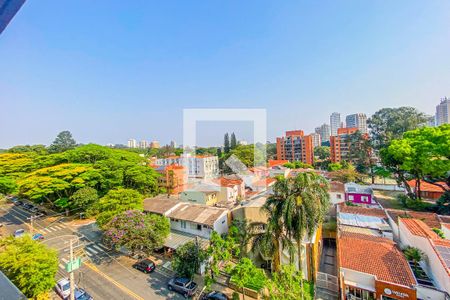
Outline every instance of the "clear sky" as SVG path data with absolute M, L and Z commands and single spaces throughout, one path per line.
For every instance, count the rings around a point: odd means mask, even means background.
M 128 138 L 182 142 L 182 108 L 266 108 L 268 117 L 268 137 L 272 140 L 286 130 L 303 129 L 308 132 L 329 119 L 331 112 L 337 111 L 344 115 L 357 112 L 370 114 L 383 107 L 414 106 L 431 115 L 442 96 L 450 96 L 450 0 L 389 1 L 379 0 L 244 1 L 218 0 L 198 1 L 194 0 L 166 1 L 132 0 L 28 0 L 0 37 L 0 148 L 20 144 L 50 143 L 59 131 L 70 130 L 78 142 L 125 143 Z M 251 139 L 247 124 L 241 133 L 238 125 L 221 124 L 200 129 L 202 144 L 220 144 L 225 130 L 238 131 L 238 139 Z

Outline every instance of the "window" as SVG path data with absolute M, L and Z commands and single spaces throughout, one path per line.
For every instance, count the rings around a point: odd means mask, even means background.
M 369 200 L 369 197 L 367 196 L 362 196 L 361 199 L 362 202 L 367 202 L 368 204 Z
M 348 200 L 353 201 L 354 200 L 354 196 L 353 195 L 349 195 L 348 198 Z
M 202 226 L 199 224 L 197 224 L 197 230 L 201 231 L 202 230 Z
M 341 194 L 337 194 L 336 197 L 337 195 L 337 199 L 341 199 L 342 198 Z
M 186 221 L 181 221 L 181 228 L 186 229 Z

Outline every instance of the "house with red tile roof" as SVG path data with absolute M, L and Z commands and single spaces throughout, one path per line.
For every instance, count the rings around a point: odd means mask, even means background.
M 449 189 L 448 188 L 445 182 L 437 182 L 440 186 L 429 183 L 422 180 L 419 181 L 420 187 L 420 195 L 422 198 L 429 199 L 434 199 L 434 200 L 438 199 L 442 196 L 445 191 L 445 188 Z M 414 193 L 416 192 L 417 185 L 417 181 L 415 180 L 411 180 L 407 182 L 408 184 L 411 188 Z
M 400 244 L 402 248 L 410 246 L 420 249 L 425 255 L 420 265 L 430 280 L 431 283 L 434 290 L 439 290 L 448 295 L 450 292 L 450 240 L 440 238 L 424 221 L 413 218 L 400 218 L 398 220 Z M 418 288 L 423 294 L 427 291 L 424 287 L 420 286 Z M 436 294 L 432 296 L 428 296 L 429 299 L 438 299 Z
M 289 161 L 287 160 L 268 160 L 268 165 L 269 167 L 282 166 L 287 163 L 289 163 Z
M 386 213 L 388 217 L 388 221 L 393 230 L 394 240 L 399 241 L 399 231 L 398 222 L 399 218 L 412 218 L 421 220 L 431 228 L 441 228 L 441 219 L 437 214 L 428 212 L 419 212 L 406 210 L 392 209 L 386 209 Z
M 223 177 L 212 180 L 212 183 L 217 185 L 219 188 L 219 198 L 217 202 L 226 204 L 233 203 L 239 200 L 243 200 L 245 197 L 245 184 L 242 179 L 238 179 Z
M 337 253 L 341 294 L 341 299 L 400 299 L 417 299 L 417 293 L 415 287 L 417 283 L 413 273 L 409 265 L 402 252 L 399 250 L 394 242 L 386 238 L 346 231 L 341 231 L 338 236 L 337 243 L 338 253 Z

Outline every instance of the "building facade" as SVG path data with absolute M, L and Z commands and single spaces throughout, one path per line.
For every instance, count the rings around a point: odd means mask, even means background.
M 137 141 L 134 139 L 129 139 L 127 144 L 128 148 L 137 148 Z
M 350 143 L 351 143 L 350 135 L 358 131 L 358 128 L 339 128 L 337 136 L 332 136 L 330 140 L 330 147 L 331 161 L 334 163 L 339 162 L 348 158 L 349 154 Z
M 435 119 L 436 126 L 439 126 L 443 124 L 449 124 L 450 122 L 450 98 L 444 97 L 445 98 L 441 98 L 441 103 L 436 106 L 436 110 Z
M 367 125 L 367 116 L 363 113 L 359 113 L 355 114 L 347 115 L 346 120 L 346 127 L 349 128 L 357 128 L 360 132 L 364 133 L 364 134 L 368 132 Z
M 315 148 L 321 146 L 321 138 L 320 134 L 316 133 L 312 133 L 310 136 L 312 137 L 312 141 L 314 149 Z
M 150 144 L 150 148 L 156 148 L 156 149 L 160 148 L 160 144 L 159 141 L 152 141 Z
M 320 134 L 322 144 L 324 142 L 328 142 L 330 141 L 331 131 L 330 125 L 329 125 L 325 123 L 315 129 L 315 132 Z
M 139 148 L 144 149 L 148 147 L 148 142 L 145 140 L 141 140 L 139 143 Z
M 159 186 L 167 190 L 167 194 L 176 195 L 183 191 L 186 187 L 185 176 L 186 171 L 184 167 L 179 165 L 173 164 L 174 165 L 158 166 L 154 169 L 163 176 L 158 177 Z
M 340 113 L 335 112 L 331 114 L 330 119 L 330 124 L 331 136 L 335 136 L 337 135 L 337 131 L 341 126 L 341 124 Z
M 303 130 L 296 130 L 292 131 L 286 131 L 285 136 L 277 138 L 277 160 L 301 161 L 312 165 L 314 160 L 313 161 L 314 153 L 313 140 L 311 135 L 305 136 Z
M 219 174 L 219 161 L 217 156 L 201 155 L 194 156 L 186 155 L 180 156 L 172 156 L 165 158 L 156 159 L 155 164 L 158 166 L 165 166 L 174 164 L 184 166 L 186 169 L 187 176 L 190 178 L 197 178 L 201 179 L 212 178 L 216 178 Z

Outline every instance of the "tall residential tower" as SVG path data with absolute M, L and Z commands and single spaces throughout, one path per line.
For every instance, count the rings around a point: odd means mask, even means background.
M 363 113 L 355 113 L 357 114 L 348 115 L 346 118 L 346 128 L 357 128 L 360 132 L 364 134 L 368 132 L 367 125 L 367 116 Z
M 439 126 L 443 124 L 449 124 L 450 122 L 450 98 L 444 97 L 445 98 L 441 98 L 441 102 L 436 107 L 435 122 L 436 126 Z
M 340 113 L 336 112 L 335 112 L 331 114 L 330 118 L 330 122 L 331 136 L 336 136 L 337 134 L 338 128 L 342 127 L 341 126 L 341 124 Z

